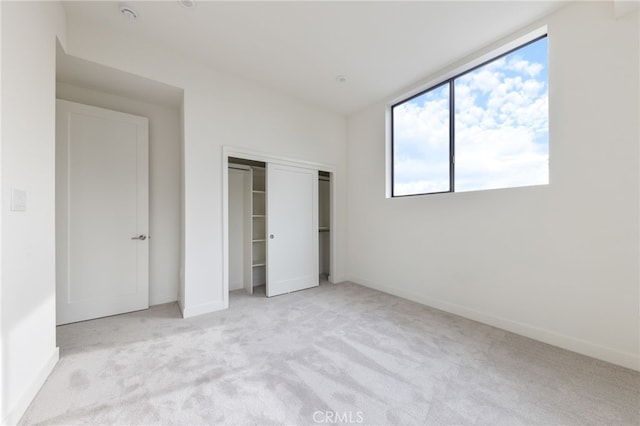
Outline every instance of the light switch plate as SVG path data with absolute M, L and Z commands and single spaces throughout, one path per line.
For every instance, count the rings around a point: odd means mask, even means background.
M 14 188 L 12 188 L 11 205 L 11 211 L 20 212 L 26 212 L 26 206 L 27 196 L 26 191 Z

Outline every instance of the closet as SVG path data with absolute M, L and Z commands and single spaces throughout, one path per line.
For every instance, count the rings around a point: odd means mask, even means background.
M 329 281 L 330 275 L 330 263 L 331 229 L 330 218 L 331 206 L 330 202 L 331 198 L 331 190 L 330 173 L 321 171 L 320 170 L 318 178 L 319 217 L 319 270 L 321 282 Z
M 229 160 L 228 175 L 229 243 L 229 291 L 244 289 L 252 295 L 254 288 L 266 285 L 266 196 L 265 163 L 233 158 Z M 264 288 L 260 289 L 264 294 Z
M 330 174 L 303 166 L 255 161 L 233 157 L 228 157 L 228 169 L 229 291 L 242 289 L 251 294 L 265 295 L 269 297 L 318 286 L 322 275 L 325 281 L 329 277 L 330 217 Z

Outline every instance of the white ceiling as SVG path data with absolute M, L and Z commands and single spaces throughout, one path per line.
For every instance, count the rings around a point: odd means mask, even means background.
M 418 1 L 408 2 L 390 1 L 320 2 L 306 1 L 291 2 L 197 1 L 195 8 L 185 8 L 177 0 L 161 1 L 124 2 L 137 10 L 139 17 L 134 22 L 119 14 L 118 2 L 107 1 L 65 2 L 68 22 L 83 20 L 110 27 L 115 31 L 134 37 L 142 37 L 160 43 L 170 49 L 177 49 L 215 68 L 255 81 L 341 113 L 350 113 L 383 99 L 515 31 L 564 5 L 567 1 Z M 347 83 L 336 82 L 337 75 L 347 75 Z

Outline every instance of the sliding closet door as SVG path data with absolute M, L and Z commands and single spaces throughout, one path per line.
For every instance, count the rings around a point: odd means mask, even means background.
M 267 164 L 267 271 L 267 281 L 266 292 L 268 297 L 313 287 L 319 285 L 318 260 L 318 176 L 317 170 L 272 164 Z

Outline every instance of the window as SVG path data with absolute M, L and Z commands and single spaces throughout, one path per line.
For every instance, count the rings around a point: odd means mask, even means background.
M 547 39 L 545 35 L 400 102 L 391 107 L 392 196 L 398 196 L 504 188 L 548 184 L 548 102 Z

